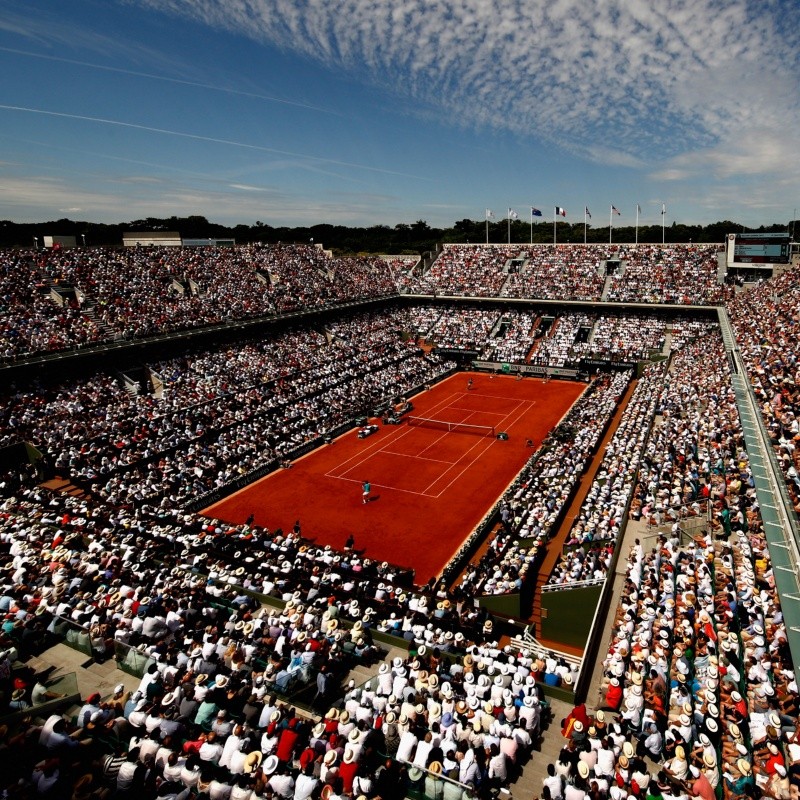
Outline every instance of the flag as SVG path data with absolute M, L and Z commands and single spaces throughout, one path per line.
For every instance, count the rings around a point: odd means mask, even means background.
M 533 216 L 540 217 L 542 216 L 542 212 L 538 209 L 534 207 L 531 207 L 531 215 Z
M 636 210 L 637 208 L 637 214 L 641 214 L 641 208 L 639 204 L 637 202 Z
M 490 219 L 494 218 L 494 213 L 491 209 L 487 208 L 486 211 L 486 219 Z
M 617 215 L 621 215 L 621 213 L 616 207 L 612 205 L 611 209 L 613 213 L 616 213 Z
M 585 206 L 585 214 L 590 220 L 592 217 L 592 216 L 587 206 L 586 208 Z
M 509 219 L 514 220 L 518 219 L 518 213 L 512 209 L 510 207 L 508 210 L 508 215 Z
M 566 217 L 567 213 L 565 208 L 560 207 L 555 207 L 555 214 L 558 216 Z
M 666 212 L 666 209 L 665 204 L 662 204 L 662 208 L 661 213 L 663 216 Z

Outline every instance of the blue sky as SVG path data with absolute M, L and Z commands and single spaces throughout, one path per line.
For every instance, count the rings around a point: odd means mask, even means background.
M 219 223 L 389 225 L 421 219 L 445 226 L 460 218 L 482 219 L 487 206 L 501 219 L 512 206 L 525 221 L 533 204 L 551 220 L 555 204 L 567 208 L 569 221 L 581 221 L 587 204 L 597 226 L 607 225 L 611 203 L 623 212 L 614 225 L 633 224 L 637 202 L 641 204 L 640 224 L 660 224 L 661 203 L 667 206 L 667 222 L 705 223 L 728 218 L 749 226 L 789 220 L 800 203 L 800 45 L 794 4 L 775 0 L 563 0 L 491 3 L 487 0 L 92 0 L 0 2 L 0 220 L 39 221 L 62 217 L 112 223 L 150 216 L 201 214 Z

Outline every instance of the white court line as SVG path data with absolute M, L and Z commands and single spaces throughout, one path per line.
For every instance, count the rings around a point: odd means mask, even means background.
M 445 431 L 441 436 L 436 439 L 420 451 L 419 450 L 420 455 L 438 444 L 447 435 L 452 431 Z M 474 410 L 469 410 L 466 418 L 456 422 L 454 421 L 449 424 L 470 424 L 465 421 L 474 414 L 479 413 Z M 448 406 L 446 410 L 450 410 L 454 406 Z M 444 474 L 446 474 L 446 470 Z
M 447 475 L 451 468 L 446 470 L 433 481 L 425 490 L 426 493 L 438 482 Z M 480 443 L 479 441 L 471 447 L 460 457 L 459 462 L 465 457 L 469 455 Z M 488 447 L 482 450 L 475 459 L 470 462 L 468 466 L 474 464 L 481 455 L 488 450 Z M 523 401 L 517 401 L 517 410 L 525 402 Z M 504 420 L 510 415 L 506 415 L 503 419 L 500 424 L 505 424 Z M 489 443 L 489 447 L 496 442 L 493 440 Z M 458 475 L 463 474 L 466 468 Z M 441 496 L 441 491 L 436 497 Z M 457 462 L 452 466 L 457 466 Z
M 445 432 L 415 455 L 399 454 L 386 451 L 387 447 L 410 433 L 412 429 L 409 427 L 406 431 L 381 444 L 377 442 L 365 452 L 358 453 L 363 457 L 355 464 L 346 470 L 348 472 L 363 464 L 373 455 L 382 452 L 392 455 L 401 455 L 405 457 L 451 464 L 448 468 L 421 492 L 372 483 L 373 486 L 426 497 L 439 498 L 446 491 L 495 443 L 494 439 L 482 450 L 437 494 L 429 494 L 429 490 L 466 456 L 479 445 L 480 441 L 471 447 L 455 462 L 448 462 L 421 455 L 442 440 L 449 432 Z M 477 396 L 503 400 L 514 403 L 515 409 L 501 416 L 501 412 L 486 412 L 473 409 L 463 409 L 456 406 L 444 404 L 452 402 L 456 397 L 463 398 L 466 392 L 453 392 L 426 412 L 448 409 L 468 411 L 467 417 L 454 424 L 470 424 L 465 421 L 471 416 L 478 413 L 491 413 L 501 417 L 501 421 L 494 427 L 511 424 L 503 421 L 510 419 L 511 414 L 527 405 L 529 409 L 536 405 L 537 400 L 527 400 L 502 396 L 476 393 Z M 325 476 L 352 482 L 361 483 L 360 479 L 347 478 L 330 470 Z M 345 465 L 355 460 L 358 456 L 354 456 L 338 465 L 337 472 Z M 519 418 L 524 411 L 519 412 L 513 421 Z
M 408 426 L 407 429 L 390 440 L 380 439 L 371 445 L 368 445 L 350 458 L 340 463 L 334 468 L 325 473 L 325 477 L 338 478 L 342 478 L 342 475 L 336 473 L 340 472 L 343 467 L 353 461 L 359 459 L 355 465 L 358 466 L 366 462 L 367 459 L 376 453 L 381 452 L 384 448 L 408 435 L 412 429 Z M 443 404 L 451 401 L 459 393 L 453 392 L 431 408 L 438 410 Z M 345 471 L 349 471 L 355 467 L 350 467 Z
M 424 460 L 439 463 L 448 464 L 452 466 L 458 462 L 449 461 L 441 459 L 437 459 L 405 453 L 401 453 L 387 450 L 382 450 L 383 453 L 395 456 Z
M 488 446 L 484 448 L 481 452 L 476 455 L 474 459 L 464 466 L 462 470 L 454 476 L 450 482 L 439 491 L 439 493 L 432 496 L 438 499 L 468 470 L 473 467 L 483 454 L 485 454 L 492 445 L 497 444 L 497 441 L 491 441 Z M 526 412 L 523 408 L 514 420 L 503 423 L 503 427 L 509 426 L 515 423 Z M 445 476 L 449 470 L 446 470 L 439 478 L 426 488 L 426 492 L 439 480 Z M 524 403 L 529 401 L 521 401 Z
M 446 491 L 469 469 L 474 465 L 477 461 L 492 445 L 497 444 L 495 439 L 470 462 L 457 474 L 453 478 L 435 497 L 438 498 Z M 513 425 L 528 409 L 521 409 L 519 413 L 515 418 L 503 423 L 503 427 Z M 430 486 L 426 487 L 426 492 L 439 480 L 445 476 L 449 470 L 446 470 L 440 478 L 433 482 Z M 529 404 L 533 405 L 532 401 L 526 401 L 522 400 L 519 405 Z
M 473 413 L 479 413 L 503 417 L 507 416 L 507 414 L 512 412 L 499 412 L 488 411 L 481 409 L 474 409 L 464 408 L 456 406 L 449 406 L 447 410 L 454 410 L 467 411 Z
M 417 496 L 436 497 L 433 495 L 427 495 L 423 492 L 399 488 L 394 486 L 386 485 L 370 482 L 372 487 L 383 488 L 392 491 L 397 491 L 412 494 Z M 359 479 L 339 477 L 339 480 L 356 483 L 362 483 Z
M 515 403 L 524 402 L 535 403 L 537 400 L 525 400 L 525 399 L 502 396 L 487 394 L 479 392 L 470 392 L 470 396 L 475 396 L 486 397 L 496 399 L 507 400 Z M 462 392 L 461 395 L 466 394 Z

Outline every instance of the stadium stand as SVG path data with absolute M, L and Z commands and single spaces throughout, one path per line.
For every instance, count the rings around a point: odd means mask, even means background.
M 546 719 L 545 687 L 571 690 L 583 675 L 580 662 L 504 643 L 500 619 L 474 600 L 515 591 L 531 579 L 633 373 L 596 369 L 584 393 L 497 504 L 502 525 L 479 559 L 457 551 L 446 580 L 416 587 L 408 570 L 346 550 L 338 552 L 290 532 L 226 523 L 192 513 L 190 504 L 353 421 L 356 411 L 443 376 L 453 363 L 416 347 L 417 340 L 499 361 L 557 367 L 590 359 L 614 365 L 659 357 L 644 369 L 550 576 L 550 587 L 605 581 L 627 524 L 645 524 L 655 544 L 636 542 L 626 555 L 622 591 L 601 663 L 600 701 L 592 711 L 578 704 L 563 722 L 564 748 L 544 774 L 541 797 L 788 797 L 797 783 L 797 688 L 784 620 L 722 336 L 715 321 L 623 311 L 553 309 L 546 331 L 539 310 L 443 304 L 386 307 L 314 318 L 250 342 L 188 350 L 180 357 L 150 361 L 139 393 L 105 371 L 6 386 L 0 409 L 0 446 L 33 445 L 81 491 L 71 494 L 46 489 L 32 467 L 4 462 L 0 493 L 0 706 L 4 785 L 48 796 L 273 798 L 488 797 L 508 787 L 535 754 Z M 796 339 L 799 271 L 736 294 L 716 282 L 716 250 L 703 247 L 523 248 L 447 246 L 425 276 L 371 259 L 329 259 L 319 248 L 288 246 L 183 251 L 158 248 L 2 254 L 3 357 L 10 362 L 36 353 L 241 319 L 343 305 L 350 299 L 391 296 L 400 288 L 476 297 L 599 300 L 605 288 L 609 301 L 706 305 L 724 301 L 796 513 L 799 508 Z M 90 693 L 70 717 L 57 710 L 37 719 L 48 685 L 25 661 L 59 640 L 82 650 L 98 664 L 111 659 L 137 678 L 105 697 Z M 401 642 L 408 650 L 386 658 L 386 642 Z M 358 685 L 347 676 L 356 665 L 370 677 Z M 605 276 L 606 260 L 620 259 L 620 272 Z

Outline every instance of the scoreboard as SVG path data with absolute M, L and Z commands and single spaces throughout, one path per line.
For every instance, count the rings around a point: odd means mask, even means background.
M 788 233 L 741 233 L 737 234 L 729 234 L 727 258 L 728 264 L 785 264 L 790 262 L 790 237 Z

